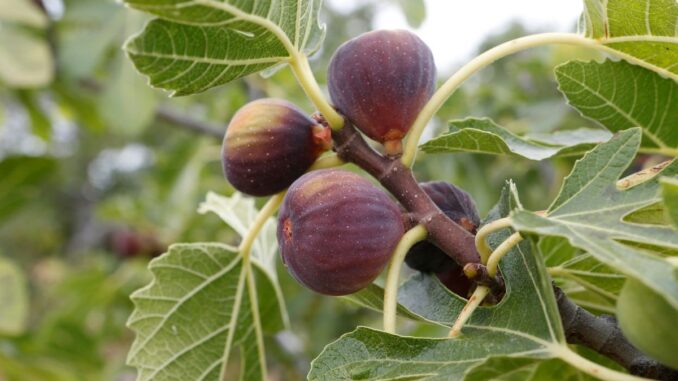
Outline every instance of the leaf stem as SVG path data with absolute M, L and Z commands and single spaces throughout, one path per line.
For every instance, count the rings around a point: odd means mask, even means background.
M 295 54 L 291 59 L 289 63 L 301 87 L 312 102 L 318 109 L 333 130 L 340 130 L 344 124 L 344 119 L 329 103 L 321 90 L 311 69 L 307 57 L 303 54 Z
M 286 191 L 283 191 L 271 197 L 259 212 L 246 235 L 243 239 L 239 247 L 239 251 L 242 258 L 243 270 L 247 283 L 251 311 L 254 324 L 254 329 L 257 342 L 257 351 L 262 363 L 262 379 L 266 379 L 266 366 L 263 334 L 261 330 L 261 318 L 259 313 L 258 300 L 258 296 L 250 259 L 251 257 L 251 250 L 254 242 L 261 230 L 268 220 L 276 211 L 281 203 Z M 231 330 L 235 330 L 234 326 Z
M 486 241 L 487 237 L 492 233 L 505 228 L 511 226 L 511 221 L 510 217 L 505 217 L 491 222 L 485 225 L 478 230 L 475 239 L 475 243 L 476 247 L 481 259 L 481 263 L 486 265 L 492 252 Z
M 478 286 L 475 290 L 462 310 L 457 318 L 450 331 L 448 337 L 453 338 L 457 337 L 461 334 L 461 330 L 463 326 L 470 318 L 475 310 L 479 306 L 483 299 L 487 296 L 490 291 L 490 288 L 486 286 Z
M 463 82 L 478 71 L 499 59 L 523 50 L 534 47 L 551 44 L 561 44 L 585 46 L 615 54 L 614 50 L 606 47 L 599 42 L 574 33 L 540 33 L 511 40 L 497 46 L 477 56 L 461 68 L 446 81 L 435 93 L 419 114 L 410 131 L 401 160 L 405 166 L 411 166 L 415 158 L 419 141 L 424 129 L 434 115 Z
M 259 295 L 258 294 L 251 264 L 247 263 L 245 270 L 245 277 L 246 277 L 252 317 L 254 324 L 254 329 L 257 342 L 257 351 L 262 364 L 261 368 L 262 374 L 262 380 L 268 380 L 267 373 L 265 346 L 263 335 L 261 318 L 259 312 L 258 299 Z M 245 263 L 243 260 L 243 264 L 245 267 Z
M 384 330 L 388 333 L 395 334 L 396 322 L 397 296 L 399 283 L 399 275 L 406 255 L 410 248 L 416 243 L 425 239 L 427 235 L 427 230 L 423 225 L 419 224 L 405 233 L 399 242 L 395 249 L 389 264 L 384 292 L 383 321 Z
M 244 237 L 239 247 L 240 254 L 243 258 L 243 264 L 249 266 L 249 262 L 252 245 L 261 230 L 267 221 L 276 211 L 280 205 L 286 192 L 285 190 L 271 197 L 259 212 L 246 235 Z
M 610 381 L 630 381 L 651 380 L 649 379 L 635 376 L 620 372 L 603 366 L 587 359 L 578 354 L 565 345 L 559 345 L 552 348 L 552 352 L 564 361 L 587 374 L 600 379 Z
M 668 147 L 656 148 L 642 148 L 642 147 L 637 151 L 640 153 L 661 155 L 671 157 L 678 157 L 678 149 Z
M 498 265 L 502 257 L 505 255 L 516 245 L 523 239 L 520 234 L 521 233 L 516 232 L 511 235 L 496 248 L 491 254 L 487 262 L 487 267 L 488 273 L 491 277 L 495 277 L 498 271 Z

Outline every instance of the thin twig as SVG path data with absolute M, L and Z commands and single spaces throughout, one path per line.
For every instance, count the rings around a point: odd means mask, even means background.
M 186 116 L 186 115 L 176 111 L 167 106 L 161 105 L 156 109 L 156 118 L 161 121 L 204 135 L 213 137 L 221 140 L 224 136 L 225 127 L 216 124 L 205 122 Z
M 560 288 L 553 286 L 566 338 L 568 343 L 583 345 L 611 359 L 628 370 L 633 375 L 662 380 L 678 380 L 678 370 L 671 369 L 648 357 L 630 343 L 623 334 L 614 317 L 605 315 L 595 316 L 570 300 Z

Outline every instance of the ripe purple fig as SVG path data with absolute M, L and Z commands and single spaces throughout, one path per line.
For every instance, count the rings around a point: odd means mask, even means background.
M 290 102 L 276 99 L 261 99 L 249 103 L 241 108 L 235 115 L 229 125 L 223 142 L 222 157 L 224 172 L 227 179 L 237 190 L 253 196 L 268 196 L 281 191 L 289 186 L 307 170 L 322 152 L 331 146 L 331 135 L 329 129 L 315 122 Z
M 475 234 L 477 226 L 481 223 L 474 201 L 469 194 L 453 185 L 442 181 L 435 181 L 420 184 L 422 188 L 432 200 L 446 215 L 471 233 Z M 427 241 L 423 241 L 414 245 L 409 251 L 405 260 L 408 266 L 419 271 L 439 273 L 454 271 L 462 273 L 457 263 L 431 242 Z
M 330 169 L 310 172 L 293 183 L 285 197 L 280 210 L 277 235 L 283 262 L 289 271 L 300 283 L 319 293 L 329 295 L 344 295 L 353 293 L 367 286 L 378 276 L 389 260 L 395 247 L 403 234 L 403 225 L 399 209 L 393 201 L 381 190 L 359 175 L 347 171 Z
M 395 155 L 402 151 L 401 140 L 407 133 L 418 114 L 432 95 L 435 87 L 436 69 L 431 51 L 421 39 L 409 31 L 401 30 L 381 30 L 365 33 L 345 43 L 337 49 L 331 60 L 328 72 L 328 85 L 331 98 L 337 108 L 359 129 L 371 138 L 383 143 L 387 154 Z

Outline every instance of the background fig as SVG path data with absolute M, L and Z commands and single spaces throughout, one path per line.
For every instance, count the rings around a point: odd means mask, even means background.
M 368 286 L 379 274 L 387 263 L 404 230 L 399 208 L 383 191 L 355 173 L 339 170 L 320 170 L 307 173 L 292 184 L 280 209 L 277 235 L 283 261 L 292 275 L 302 284 L 319 293 L 330 295 L 347 295 Z
M 420 183 L 422 188 L 432 200 L 447 216 L 470 232 L 475 234 L 480 219 L 474 202 L 470 195 L 454 185 L 441 181 Z M 419 271 L 436 273 L 453 272 L 465 278 L 461 269 L 457 263 L 431 242 L 423 241 L 414 245 L 408 253 L 405 260 L 408 266 Z M 453 274 L 445 274 L 445 278 L 451 278 Z
M 401 140 L 406 134 L 419 112 L 430 98 L 435 88 L 436 69 L 431 51 L 421 39 L 409 31 L 401 30 L 383 30 L 365 33 L 345 43 L 337 49 L 331 60 L 328 73 L 328 84 L 331 98 L 335 105 L 352 123 L 369 137 L 384 144 L 387 154 L 398 154 L 401 150 Z
M 239 191 L 256 196 L 267 196 L 281 191 L 289 186 L 309 168 L 322 151 L 329 148 L 331 141 L 331 136 L 328 129 L 316 123 L 290 102 L 276 99 L 261 99 L 249 103 L 241 108 L 235 115 L 229 125 L 223 142 L 222 155 L 224 173 L 229 182 Z

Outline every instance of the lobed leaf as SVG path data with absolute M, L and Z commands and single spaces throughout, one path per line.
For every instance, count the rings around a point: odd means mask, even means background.
M 549 273 L 556 280 L 565 282 L 564 290 L 576 303 L 582 301 L 584 307 L 613 313 L 616 302 L 626 278 L 621 274 L 599 261 L 591 254 L 571 246 L 565 238 L 550 236 L 540 238 L 537 248 L 543 257 Z M 577 283 L 583 290 L 567 284 L 568 281 Z M 596 295 L 586 295 L 591 292 Z
M 678 82 L 663 78 L 650 71 L 623 61 L 618 62 L 606 61 L 601 63 L 592 62 L 571 61 L 557 67 L 555 71 L 560 90 L 566 97 L 569 103 L 583 115 L 603 125 L 611 131 L 615 132 L 634 127 L 641 127 L 643 131 L 643 148 L 657 149 L 678 152 L 678 135 L 674 131 L 678 121 Z
M 283 327 L 283 320 L 273 286 L 269 279 L 257 265 L 252 266 L 259 290 L 258 295 L 251 295 L 246 283 L 247 269 L 235 248 L 222 244 L 207 243 L 203 244 L 178 244 L 171 246 L 166 254 L 153 260 L 149 266 L 153 276 L 152 283 L 131 295 L 136 308 L 127 323 L 137 335 L 128 356 L 128 363 L 138 369 L 139 380 L 223 380 L 229 360 L 235 351 L 239 349 L 241 364 L 241 378 L 248 380 L 262 379 L 265 372 L 265 360 L 261 355 L 263 349 L 257 337 L 264 331 L 275 332 Z M 253 298 L 257 298 L 258 316 L 266 316 L 263 327 L 259 325 L 253 317 L 254 309 Z
M 662 188 L 662 196 L 665 209 L 664 209 L 668 219 L 670 220 L 674 228 L 678 229 L 678 178 L 665 177 L 660 179 L 660 181 Z
M 23 88 L 33 88 L 47 85 L 52 81 L 54 74 L 53 61 L 47 41 L 22 27 L 9 24 L 3 24 L 0 36 L 0 76 L 0 82 L 12 87 Z
M 319 24 L 318 17 L 321 0 L 294 1 L 290 0 L 244 1 L 201 0 L 125 0 L 129 6 L 155 15 L 160 18 L 150 22 L 140 34 L 131 38 L 124 47 L 138 70 L 149 78 L 151 85 L 172 91 L 172 95 L 184 95 L 198 93 L 252 73 L 259 72 L 290 60 L 294 56 L 301 54 L 309 55 L 318 50 L 324 36 L 324 25 Z
M 578 381 L 599 380 L 581 372 L 562 361 L 558 359 L 544 360 L 529 358 L 507 356 L 505 357 L 494 357 L 468 371 L 464 379 L 466 381 L 488 381 L 493 380 L 500 381 L 548 381 L 552 380 L 571 381 Z
M 0 304 L 2 307 L 0 310 L 0 336 L 5 335 L 19 335 L 25 331 L 29 316 L 29 303 L 28 290 L 26 280 L 22 271 L 17 265 L 8 259 L 0 256 Z
M 240 377 L 244 380 L 262 380 L 266 373 L 265 352 L 262 339 L 264 333 L 274 333 L 289 326 L 287 313 L 275 270 L 275 256 L 277 249 L 274 220 L 270 219 L 265 225 L 253 245 L 249 264 L 245 265 L 237 248 L 217 243 L 179 244 L 171 246 L 169 252 L 151 262 L 149 266 L 154 278 L 150 284 L 132 295 L 135 309 L 128 323 L 137 335 L 128 357 L 128 363 L 138 368 L 140 380 L 222 380 L 225 376 L 232 377 L 234 371 L 226 369 L 234 360 L 234 352 L 239 351 Z M 231 198 L 209 193 L 199 209 L 200 213 L 214 212 L 240 235 L 245 235 L 258 213 L 253 199 L 243 197 L 237 193 Z M 248 285 L 249 277 L 253 277 L 254 287 Z
M 449 122 L 449 132 L 424 143 L 420 148 L 426 153 L 444 153 L 467 152 L 498 155 L 510 155 L 535 160 L 543 160 L 551 157 L 580 155 L 591 149 L 596 144 L 608 140 L 611 135 L 606 131 L 586 128 L 549 135 L 536 135 L 531 138 L 518 136 L 498 125 L 489 118 L 468 118 L 461 120 L 454 120 Z
M 651 70 L 674 79 L 678 79 L 678 11 L 678 3 L 674 0 L 640 0 L 636 1 L 618 0 L 584 0 L 584 10 L 580 24 L 586 36 L 598 40 L 617 54 L 630 61 Z
M 542 235 L 564 237 L 572 245 L 589 253 L 598 260 L 625 275 L 636 279 L 648 287 L 663 295 L 671 305 L 678 309 L 678 285 L 673 276 L 671 267 L 663 257 L 639 248 L 639 246 L 666 248 L 670 251 L 678 248 L 678 235 L 668 226 L 631 223 L 623 219 L 629 213 L 660 201 L 659 183 L 656 178 L 624 190 L 617 189 L 615 183 L 634 158 L 640 144 L 641 131 L 638 127 L 620 133 L 607 143 L 601 144 L 578 161 L 569 176 L 565 180 L 558 196 L 553 202 L 544 216 L 521 210 L 515 211 L 512 215 L 513 226 L 520 231 Z M 676 176 L 678 172 L 678 161 L 674 160 L 659 173 L 664 176 Z

